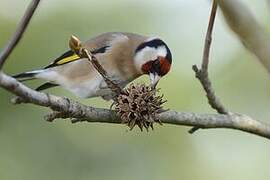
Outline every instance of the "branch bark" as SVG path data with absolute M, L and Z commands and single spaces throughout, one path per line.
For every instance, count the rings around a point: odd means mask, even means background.
M 217 4 L 215 0 L 213 0 L 212 5 L 211 13 L 210 16 L 206 35 L 205 39 L 203 55 L 201 67 L 201 69 L 200 69 L 195 65 L 192 67 L 195 73 L 196 78 L 199 80 L 204 90 L 205 90 L 208 101 L 211 107 L 221 114 L 228 114 L 229 112 L 221 102 L 217 96 L 216 95 L 209 77 L 208 72 L 209 59 L 210 49 L 212 41 L 212 35 L 217 9 Z M 200 127 L 196 126 L 198 127 L 193 127 L 189 132 L 189 133 L 193 133 L 200 129 Z
M 58 118 L 73 118 L 72 123 L 85 121 L 89 122 L 112 123 L 120 124 L 121 120 L 114 111 L 106 109 L 90 107 L 79 103 L 69 99 L 43 93 L 38 92 L 27 87 L 13 78 L 7 75 L 0 71 L 0 86 L 22 98 L 24 100 L 18 99 L 14 103 L 30 103 L 41 106 L 50 108 L 55 111 L 52 115 Z M 205 129 L 208 128 L 224 128 L 235 129 L 254 134 L 265 138 L 270 139 L 270 126 L 262 122 L 253 119 L 245 115 L 233 114 L 228 115 L 214 114 L 200 114 L 184 112 L 168 111 L 163 113 L 159 114 L 159 118 L 162 123 L 178 125 L 191 126 L 198 126 Z M 59 113 L 55 113 L 56 112 L 61 112 Z

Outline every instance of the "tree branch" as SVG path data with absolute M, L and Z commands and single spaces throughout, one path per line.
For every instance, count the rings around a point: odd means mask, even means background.
M 265 30 L 261 27 L 252 14 L 244 4 L 237 0 L 216 0 L 218 4 L 222 11 L 226 21 L 232 31 L 236 34 L 243 44 L 250 52 L 254 53 L 265 68 L 270 72 L 270 41 L 269 34 L 267 34 Z
M 13 78 L 7 75 L 0 71 L 0 86 L 11 92 L 24 99 L 23 103 L 30 103 L 45 107 L 48 107 L 57 112 L 50 115 L 50 119 L 49 120 L 53 120 L 55 118 L 76 118 L 72 120 L 73 123 L 85 121 L 90 122 L 111 123 L 115 123 L 120 124 L 121 120 L 114 111 L 106 109 L 90 107 L 79 103 L 69 99 L 46 94 L 35 91 L 27 87 Z M 159 114 L 159 118 L 163 124 L 164 123 L 177 125 L 192 126 L 198 126 L 201 128 L 224 128 L 235 129 L 243 131 L 257 135 L 263 137 L 270 139 L 270 126 L 261 122 L 255 120 L 245 115 L 232 114 L 228 115 L 212 114 L 200 114 L 183 112 L 169 111 Z M 51 115 L 53 118 L 51 119 Z
M 215 94 L 215 93 L 208 75 L 208 70 L 209 58 L 210 50 L 212 39 L 212 34 L 216 15 L 217 9 L 217 4 L 215 0 L 213 0 L 212 5 L 211 13 L 210 15 L 209 22 L 206 35 L 205 40 L 203 55 L 201 67 L 201 69 L 200 69 L 195 65 L 192 67 L 195 73 L 196 78 L 199 80 L 204 89 L 205 90 L 208 101 L 211 107 L 221 114 L 227 114 L 230 112 L 223 105 Z M 189 133 L 193 133 L 199 129 L 201 127 L 193 127 L 189 132 Z
M 185 112 L 167 111 L 168 112 L 161 113 L 158 118 L 160 119 L 162 123 L 169 124 L 185 126 L 199 126 L 203 129 L 218 128 L 225 128 L 239 130 L 249 133 L 257 135 L 270 139 L 270 126 L 266 124 L 259 121 L 255 120 L 248 116 L 239 114 L 233 114 L 228 115 L 218 114 L 198 114 L 189 112 Z M 115 123 L 119 123 L 122 121 L 116 116 L 112 116 L 112 112 L 109 110 L 102 109 L 102 113 L 98 114 L 103 118 L 101 119 L 94 119 L 90 116 L 89 118 L 85 118 L 75 119 L 71 121 L 74 123 L 86 121 L 89 122 Z
M 23 17 L 20 22 L 16 31 L 1 53 L 0 56 L 0 70 L 1 70 L 6 59 L 7 59 L 22 37 L 37 7 L 40 1 L 41 0 L 32 0 L 32 1 L 29 5 Z

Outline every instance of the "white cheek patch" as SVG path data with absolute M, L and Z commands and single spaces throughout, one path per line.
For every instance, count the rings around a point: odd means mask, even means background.
M 153 47 L 146 46 L 146 47 L 141 50 L 137 52 L 134 58 L 136 67 L 140 72 L 141 70 L 142 65 L 149 61 L 157 59 L 157 57 L 161 56 L 162 57 L 166 57 L 167 53 L 167 50 L 165 46 L 161 46 L 157 48 Z
M 166 57 L 167 55 L 167 50 L 165 46 L 161 46 L 157 48 L 157 55 L 162 57 Z

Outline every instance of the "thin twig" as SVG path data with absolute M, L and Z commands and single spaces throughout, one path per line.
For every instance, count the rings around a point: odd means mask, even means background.
M 205 39 L 204 48 L 202 63 L 201 67 L 202 71 L 207 72 L 208 72 L 209 57 L 211 44 L 212 42 L 212 34 L 214 26 L 215 19 L 217 10 L 217 4 L 215 0 L 213 0 L 212 8 L 209 20 L 208 27 Z
M 96 57 L 85 47 L 83 47 L 83 46 L 80 39 L 74 35 L 73 34 L 70 38 L 69 42 L 69 46 L 72 51 L 82 58 L 87 58 L 93 66 L 103 78 L 108 87 L 117 95 L 118 95 L 121 93 L 123 93 L 121 88 L 116 84 L 118 83 L 113 82 L 109 77 L 106 70 L 104 69 L 98 61 Z
M 87 57 L 90 62 L 91 62 L 94 67 L 99 73 L 103 78 L 110 89 L 117 94 L 120 94 L 122 91 L 122 89 L 115 83 L 111 80 L 110 79 L 107 73 L 104 69 L 100 64 L 94 55 L 91 54 L 86 48 L 82 48 L 82 50 L 83 56 Z
M 40 1 L 41 0 L 32 0 L 32 1 L 29 5 L 26 11 L 17 28 L 14 34 L 10 40 L 7 44 L 3 51 L 1 52 L 0 57 L 0 70 L 1 70 L 3 66 L 5 61 L 9 56 L 18 43 L 22 37 L 33 15 Z
M 226 109 L 219 100 L 214 91 L 212 87 L 211 82 L 208 76 L 208 70 L 209 58 L 210 50 L 212 39 L 212 34 L 216 15 L 217 9 L 217 5 L 216 0 L 213 0 L 213 2 L 207 30 L 204 47 L 203 57 L 202 62 L 201 69 L 200 69 L 195 65 L 193 65 L 193 69 L 195 73 L 196 77 L 201 83 L 206 93 L 207 98 L 209 103 L 213 109 L 214 109 L 219 113 L 223 114 L 227 114 L 228 112 Z M 193 127 L 189 132 L 189 133 L 193 133 L 199 129 L 201 127 Z

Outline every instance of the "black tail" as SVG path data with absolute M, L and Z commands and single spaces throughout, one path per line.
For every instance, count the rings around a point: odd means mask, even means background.
M 36 79 L 36 75 L 44 71 L 45 70 L 33 70 L 35 71 L 31 71 L 22 73 L 12 76 L 12 77 L 17 79 L 17 80 L 21 82 L 29 80 Z M 54 87 L 59 86 L 60 85 L 49 82 L 47 82 L 36 88 L 37 91 L 40 91 Z
M 38 70 L 34 71 L 31 71 L 18 74 L 17 74 L 11 77 L 15 78 L 21 82 L 24 81 L 31 80 L 36 78 L 35 75 L 36 75 L 42 71 L 43 70 Z

